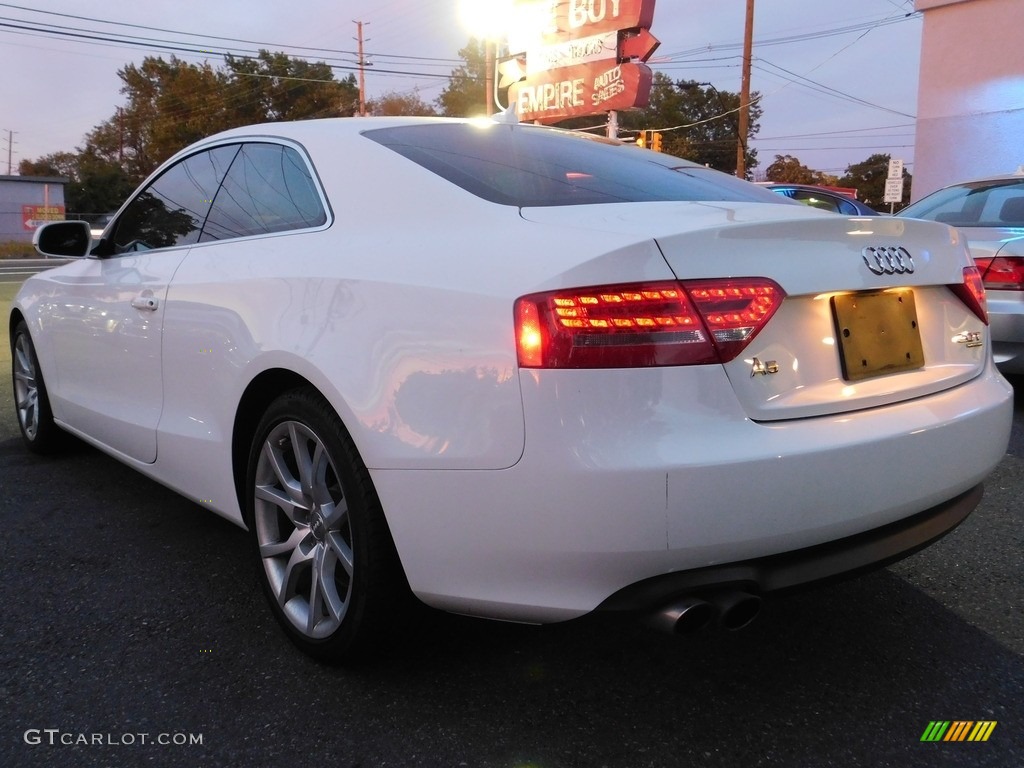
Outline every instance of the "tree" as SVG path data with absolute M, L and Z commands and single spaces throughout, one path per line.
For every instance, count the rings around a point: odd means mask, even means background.
M 796 184 L 818 184 L 823 183 L 822 174 L 802 164 L 795 156 L 787 155 L 776 155 L 774 160 L 766 170 L 766 180 L 774 182 L 780 182 Z
M 394 91 L 390 91 L 375 99 L 368 102 L 367 109 L 370 114 L 377 116 L 430 116 L 438 114 L 435 108 L 422 100 L 417 92 L 410 94 L 405 94 Z
M 464 64 L 452 70 L 450 82 L 437 99 L 437 104 L 441 115 L 455 117 L 467 117 L 485 115 L 487 111 L 486 76 L 486 45 L 484 41 L 472 37 L 466 46 L 457 53 L 464 60 Z
M 712 86 L 685 80 L 674 82 L 664 73 L 655 73 L 649 103 L 646 107 L 619 113 L 620 131 L 625 132 L 636 130 L 659 130 L 663 132 L 663 148 L 665 152 L 732 174 L 736 172 L 739 94 L 718 90 Z M 746 165 L 749 170 L 757 166 L 757 151 L 750 148 L 750 138 L 756 136 L 762 111 L 758 103 L 759 96 L 755 92 L 752 96 L 746 158 Z
M 257 58 L 226 56 L 229 106 L 238 117 L 237 124 L 295 120 L 354 115 L 359 109 L 359 94 L 354 75 L 350 74 L 343 80 L 335 81 L 331 67 L 322 62 L 312 63 L 283 54 L 260 50 Z
M 117 209 L 127 196 L 133 191 L 135 185 L 119 164 L 98 156 L 94 151 L 84 150 L 77 153 L 59 152 L 34 160 L 22 160 L 18 167 L 21 175 L 55 175 L 70 179 L 65 189 L 65 203 L 69 213 L 86 216 L 107 213 Z
M 18 170 L 21 176 L 54 176 L 72 178 L 77 171 L 78 154 L 66 152 L 58 152 L 33 160 L 24 159 L 19 162 Z
M 337 82 L 329 65 L 294 59 L 284 54 L 261 50 L 256 58 L 227 57 L 225 67 L 187 63 L 172 56 L 169 61 L 158 57 L 146 57 L 140 65 L 128 64 L 118 72 L 127 103 L 86 135 L 84 147 L 73 153 L 64 152 L 21 163 L 22 173 L 66 176 L 71 180 L 65 192 L 69 210 L 81 213 L 100 213 L 114 210 L 132 190 L 162 162 L 187 145 L 220 131 L 245 124 L 353 114 L 358 106 L 358 91 L 353 74 Z
M 215 69 L 207 63 L 191 64 L 173 57 L 168 61 L 158 57 L 146 57 L 140 65 L 130 64 L 118 72 L 127 104 L 86 136 L 86 150 L 121 166 L 131 180 L 140 181 L 162 162 L 190 143 L 215 133 L 246 124 L 353 114 L 358 106 L 358 91 L 353 74 L 337 82 L 330 67 L 323 63 L 312 63 L 263 50 L 254 58 L 226 57 L 226 66 Z
M 885 186 L 890 158 L 890 154 L 873 154 L 860 163 L 854 164 L 847 167 L 845 175 L 839 181 L 841 186 L 857 187 L 860 197 L 865 203 L 879 210 L 885 209 L 887 205 L 884 201 Z M 909 204 L 912 179 L 911 175 L 904 169 L 903 176 L 904 182 L 903 197 L 902 201 L 894 205 L 894 210 L 898 210 Z
M 140 181 L 160 163 L 185 146 L 228 126 L 231 121 L 226 96 L 226 77 L 223 72 L 217 72 L 208 64 L 197 65 L 184 62 L 172 56 L 169 62 L 157 57 L 146 57 L 140 65 L 129 64 L 117 72 L 123 83 L 121 91 L 127 98 L 126 106 L 118 109 L 114 116 L 95 128 L 86 136 L 86 149 L 107 160 L 120 164 L 131 179 Z

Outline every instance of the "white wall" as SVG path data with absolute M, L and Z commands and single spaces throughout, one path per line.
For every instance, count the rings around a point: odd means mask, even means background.
M 1024 163 L 1024 0 L 916 0 L 915 8 L 924 13 L 912 197 L 914 201 L 943 186 L 967 179 L 1012 172 Z

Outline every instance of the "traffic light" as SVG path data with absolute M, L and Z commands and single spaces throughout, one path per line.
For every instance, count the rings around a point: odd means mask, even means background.
M 656 152 L 662 152 L 662 134 L 659 132 L 652 132 L 651 149 Z
M 640 148 L 646 148 L 646 131 L 641 131 L 638 136 L 636 140 L 636 145 Z

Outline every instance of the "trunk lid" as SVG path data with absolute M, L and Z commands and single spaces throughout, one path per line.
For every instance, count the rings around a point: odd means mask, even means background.
M 678 280 L 754 277 L 773 279 L 787 294 L 782 306 L 743 352 L 724 366 L 737 397 L 751 420 L 773 421 L 841 413 L 899 402 L 954 387 L 980 374 L 989 351 L 988 328 L 949 287 L 964 283 L 963 269 L 971 264 L 962 238 L 955 229 L 931 222 L 885 217 L 848 218 L 804 208 L 760 204 L 662 203 L 655 204 L 523 210 L 523 218 L 653 236 Z

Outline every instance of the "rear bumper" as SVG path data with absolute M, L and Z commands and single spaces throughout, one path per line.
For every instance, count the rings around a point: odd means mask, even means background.
M 883 563 L 914 551 L 956 525 L 976 505 L 979 485 L 1005 454 L 1012 418 L 1012 389 L 990 364 L 979 377 L 947 391 L 884 407 L 829 416 L 761 424 L 750 421 L 738 406 L 725 373 L 715 366 L 619 371 L 599 379 L 594 371 L 524 373 L 527 448 L 516 466 L 499 471 L 371 470 L 412 590 L 426 603 L 451 612 L 543 624 L 575 618 L 598 608 L 631 603 L 617 597 L 639 589 L 640 603 L 697 587 L 747 583 L 760 591 L 773 591 Z
M 982 500 L 983 488 L 980 484 L 957 497 L 911 517 L 885 526 L 824 544 L 746 561 L 713 566 L 651 578 L 621 589 L 598 606 L 598 611 L 644 611 L 655 610 L 678 596 L 714 592 L 726 589 L 740 589 L 762 595 L 790 591 L 805 586 L 848 577 L 883 567 L 913 554 L 940 539 L 964 521 Z

